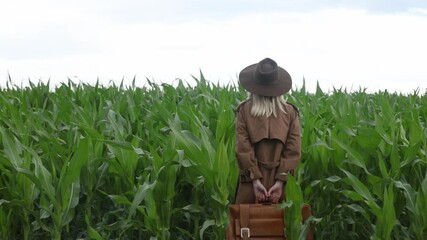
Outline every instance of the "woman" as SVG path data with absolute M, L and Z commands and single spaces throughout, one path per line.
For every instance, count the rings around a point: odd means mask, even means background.
M 277 65 L 274 60 L 267 58 L 258 63 L 250 65 L 242 70 L 239 75 L 239 82 L 250 94 L 248 99 L 243 102 L 237 107 L 236 130 L 236 157 L 240 171 L 238 187 L 236 193 L 236 204 L 252 203 L 269 201 L 276 202 L 283 200 L 284 194 L 283 190 L 288 174 L 293 174 L 301 155 L 301 149 L 300 128 L 297 109 L 285 101 L 282 96 L 290 90 L 292 81 L 288 72 Z

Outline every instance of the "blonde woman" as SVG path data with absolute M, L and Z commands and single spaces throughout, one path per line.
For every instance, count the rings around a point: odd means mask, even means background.
M 249 93 L 249 98 L 243 102 L 237 107 L 236 128 L 236 158 L 240 171 L 239 180 L 235 200 L 237 204 L 271 201 L 278 202 L 284 198 L 284 189 L 288 174 L 293 174 L 301 156 L 301 145 L 300 128 L 297 109 L 283 100 L 283 95 L 290 90 L 292 82 L 290 75 L 286 70 L 278 66 L 274 60 L 267 58 L 258 63 L 250 65 L 242 70 L 239 75 L 239 82 Z

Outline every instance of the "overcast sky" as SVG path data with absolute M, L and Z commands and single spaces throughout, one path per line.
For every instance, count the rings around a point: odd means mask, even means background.
M 192 83 L 192 75 L 198 77 L 200 69 L 207 79 L 215 83 L 237 83 L 237 76 L 241 69 L 266 57 L 272 58 L 290 73 L 295 87 L 301 87 L 304 77 L 308 89 L 314 91 L 317 81 L 324 91 L 342 87 L 351 90 L 366 88 L 370 91 L 387 90 L 409 93 L 418 88 L 424 93 L 427 89 L 427 0 L 351 0 L 339 1 L 293 0 L 170 0 L 72 1 L 42 0 L 38 1 L 0 0 L 0 85 L 4 87 L 9 75 L 15 84 L 26 86 L 29 78 L 33 82 L 50 80 L 52 86 L 71 78 L 76 82 L 93 84 L 98 80 L 105 86 L 114 80 L 118 85 L 122 80 L 128 85 L 135 75 L 137 84 L 142 87 L 148 78 L 157 82 L 173 83 L 177 77 Z

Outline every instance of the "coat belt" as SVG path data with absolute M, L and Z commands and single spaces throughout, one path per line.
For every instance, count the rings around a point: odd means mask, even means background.
M 278 167 L 280 164 L 280 162 L 264 162 L 258 161 L 258 165 L 264 168 L 268 169 L 272 169 Z

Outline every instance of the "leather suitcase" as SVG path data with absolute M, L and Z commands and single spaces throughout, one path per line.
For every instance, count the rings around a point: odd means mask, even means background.
M 275 207 L 279 205 L 273 204 L 268 205 L 260 204 L 229 204 L 230 220 L 227 232 L 227 240 L 234 240 L 252 239 L 261 240 L 281 240 L 286 239 L 285 234 L 284 210 Z M 311 209 L 310 205 L 304 203 L 302 210 L 302 215 L 303 223 L 311 214 Z M 313 227 L 311 226 L 306 240 L 313 240 Z

